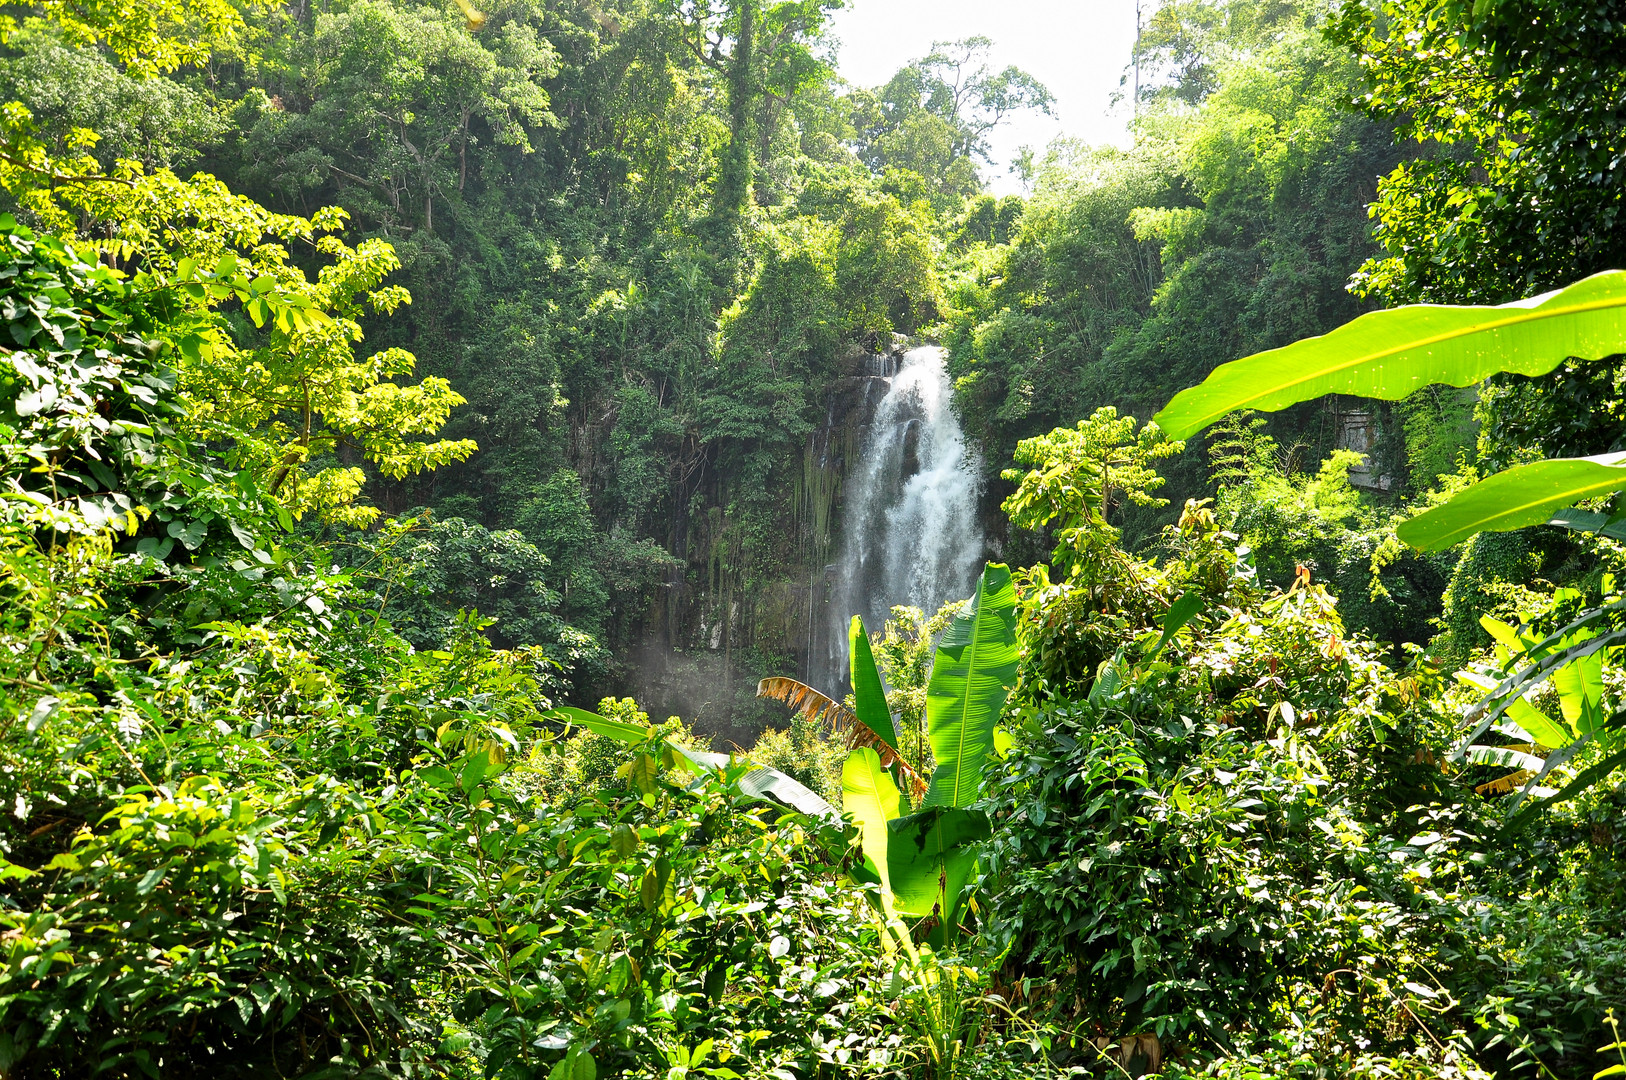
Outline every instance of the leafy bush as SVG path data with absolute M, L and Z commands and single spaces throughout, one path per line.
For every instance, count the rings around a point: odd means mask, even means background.
M 787 774 L 835 805 L 840 805 L 840 768 L 846 751 L 840 743 L 825 738 L 816 723 L 808 720 L 802 713 L 795 713 L 785 729 L 768 729 L 761 734 L 750 751 L 751 760 L 759 764 L 775 768 Z

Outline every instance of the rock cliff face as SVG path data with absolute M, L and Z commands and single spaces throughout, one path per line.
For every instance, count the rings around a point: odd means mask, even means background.
M 784 461 L 765 481 L 766 491 L 744 491 L 751 479 L 735 475 L 721 462 L 673 525 L 674 552 L 682 561 L 657 593 L 628 656 L 626 691 L 640 698 L 652 716 L 682 715 L 724 748 L 731 741 L 748 747 L 763 727 L 785 723 L 784 707 L 755 699 L 756 682 L 767 675 L 810 676 L 810 659 L 822 648 L 837 573 L 845 481 L 863 449 L 864 430 L 906 347 L 900 340 L 881 353 L 853 352 L 843 359 L 843 372 L 825 386 L 823 422 L 806 437 L 800 462 Z M 756 497 L 754 516 L 739 511 L 743 495 Z

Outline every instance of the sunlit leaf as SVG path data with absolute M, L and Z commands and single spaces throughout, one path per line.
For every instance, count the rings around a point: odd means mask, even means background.
M 899 748 L 895 724 L 888 707 L 867 634 L 861 616 L 854 614 L 849 625 L 849 642 L 850 672 L 857 719 L 884 743 L 895 751 Z
M 1202 384 L 1179 393 L 1154 419 L 1171 439 L 1185 439 L 1232 412 L 1243 408 L 1272 411 L 1334 393 L 1397 401 L 1428 385 L 1470 386 L 1500 372 L 1541 376 L 1571 357 L 1594 359 L 1626 350 L 1626 272 L 1606 271 L 1554 292 L 1496 307 L 1415 305 L 1368 313 L 1323 336 L 1310 338 L 1218 366 Z
M 1626 488 L 1626 453 L 1614 453 L 1587 458 L 1551 459 L 1519 465 L 1467 487 L 1444 503 L 1398 525 L 1396 535 L 1404 542 L 1423 551 L 1443 550 L 1485 531 L 1507 531 L 1546 523 L 1555 512 L 1580 501 Z
M 923 807 L 965 807 L 980 797 L 984 767 L 994 748 L 993 730 L 1015 679 L 1018 657 L 1015 629 L 1015 594 L 1008 568 L 1002 564 L 987 565 L 968 608 L 953 621 L 938 643 L 927 691 L 928 732 L 936 763 Z

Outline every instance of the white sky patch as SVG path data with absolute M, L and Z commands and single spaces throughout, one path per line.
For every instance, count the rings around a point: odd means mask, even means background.
M 1031 112 L 1008 118 L 990 137 L 995 163 L 981 170 L 997 195 L 1020 191 L 1020 180 L 1006 168 L 1020 146 L 1030 145 L 1040 152 L 1054 137 L 1064 134 L 1094 144 L 1128 145 L 1129 100 L 1114 107 L 1109 102 L 1126 70 L 1135 36 L 1135 0 L 848 0 L 848 7 L 834 15 L 831 29 L 840 42 L 839 69 L 848 81 L 861 86 L 883 85 L 901 65 L 929 53 L 932 43 L 982 35 L 994 41 L 990 65 L 996 71 L 1014 63 L 1045 84 L 1056 97 L 1054 118 Z M 1149 14 L 1153 0 L 1141 0 Z

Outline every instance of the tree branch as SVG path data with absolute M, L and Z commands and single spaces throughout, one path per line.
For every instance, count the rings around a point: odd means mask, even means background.
M 61 174 L 20 160 L 8 153 L 0 150 L 0 160 L 15 167 L 34 174 L 47 177 L 54 183 L 78 184 L 113 183 L 134 188 L 135 180 L 98 174 L 90 174 L 77 176 Z

